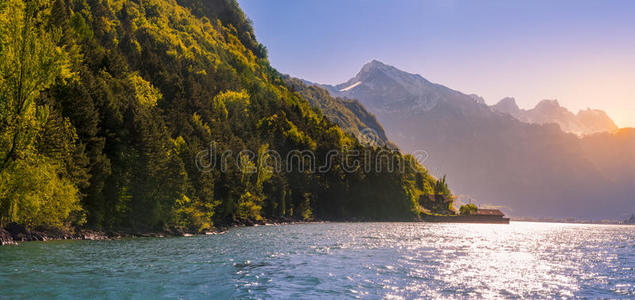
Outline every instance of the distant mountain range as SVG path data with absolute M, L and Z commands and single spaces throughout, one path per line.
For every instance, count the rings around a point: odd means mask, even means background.
M 617 125 L 614 122 L 604 111 L 592 109 L 582 110 L 574 114 L 564 107 L 560 106 L 557 100 L 544 100 L 540 102 L 532 109 L 526 110 L 520 109 L 516 103 L 514 98 L 509 97 L 503 99 L 495 105 L 491 106 L 493 110 L 508 114 L 521 121 L 529 123 L 542 124 L 554 123 L 559 125 L 562 130 L 568 132 L 582 135 L 586 135 L 601 132 L 612 132 L 618 129 Z
M 513 99 L 507 98 L 490 108 L 480 96 L 466 94 L 431 82 L 419 75 L 408 73 L 375 60 L 364 66 L 356 76 L 346 82 L 336 85 L 320 85 L 336 97 L 357 99 L 384 125 L 387 137 L 406 152 L 425 150 L 429 155 L 426 165 L 437 177 L 446 174 L 454 192 L 483 205 L 499 206 L 510 216 L 569 217 L 592 218 L 618 218 L 635 211 L 635 129 L 619 129 L 604 112 L 595 110 L 582 111 L 576 115 L 563 108 L 555 101 L 544 101 L 531 110 L 520 110 Z

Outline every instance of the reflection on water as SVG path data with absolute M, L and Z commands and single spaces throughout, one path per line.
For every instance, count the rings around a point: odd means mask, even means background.
M 234 229 L 223 235 L 182 238 L 140 239 L 117 241 L 29 243 L 14 247 L 0 247 L 0 288 L 5 296 L 70 296 L 200 298 L 218 297 L 257 298 L 328 298 L 332 297 L 369 298 L 396 298 L 472 296 L 477 297 L 635 297 L 635 226 L 532 223 L 514 222 L 509 225 L 404 223 L 339 223 L 269 226 Z

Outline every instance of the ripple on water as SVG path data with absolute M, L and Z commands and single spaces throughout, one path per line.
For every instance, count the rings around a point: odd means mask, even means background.
M 110 241 L 69 241 L 25 244 L 0 248 L 0 288 L 3 297 L 14 298 L 24 297 L 127 298 L 380 298 L 395 299 L 462 296 L 471 297 L 599 297 L 622 298 L 635 297 L 635 227 L 617 226 L 513 222 L 509 225 L 403 223 L 338 223 L 267 226 L 234 229 L 223 235 L 155 239 L 151 238 Z

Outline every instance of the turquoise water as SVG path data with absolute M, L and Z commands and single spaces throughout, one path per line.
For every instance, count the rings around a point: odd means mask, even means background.
M 222 235 L 169 238 L 145 238 L 110 241 L 65 241 L 24 243 L 18 246 L 0 247 L 0 298 L 41 297 L 76 298 L 134 298 L 138 299 L 157 298 L 391 298 L 396 299 L 454 297 L 592 297 L 635 298 L 635 226 L 558 224 L 513 222 L 509 225 L 406 223 L 337 223 L 265 226 L 233 229 Z

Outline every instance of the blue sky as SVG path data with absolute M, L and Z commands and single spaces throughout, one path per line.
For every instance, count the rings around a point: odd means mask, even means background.
M 543 99 L 558 99 L 560 103 L 575 112 L 588 107 L 603 109 L 621 126 L 635 127 L 635 1 L 488 1 L 342 0 L 266 0 L 239 0 L 241 7 L 253 21 L 258 40 L 267 46 L 271 63 L 281 72 L 320 83 L 341 83 L 355 75 L 364 63 L 376 59 L 409 72 L 420 74 L 430 80 L 467 93 L 475 93 L 483 96 L 490 105 L 507 96 L 515 97 L 521 107 L 530 108 Z

